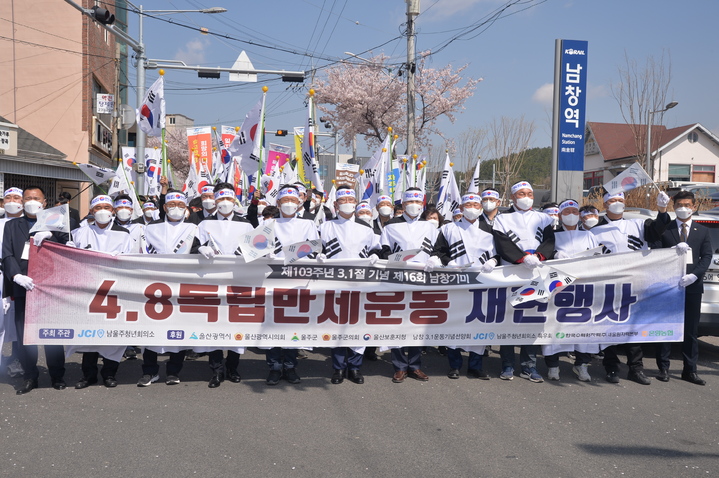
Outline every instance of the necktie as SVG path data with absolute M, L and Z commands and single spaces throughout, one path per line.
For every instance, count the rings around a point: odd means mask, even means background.
M 680 238 L 681 242 L 686 242 L 687 240 L 687 227 L 686 223 L 683 223 L 681 227 L 681 231 Z

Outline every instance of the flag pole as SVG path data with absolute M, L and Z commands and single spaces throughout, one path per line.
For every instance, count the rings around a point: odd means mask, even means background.
M 267 86 L 263 86 L 262 89 L 263 93 L 262 102 L 260 123 L 259 134 L 261 135 L 260 138 L 255 138 L 260 140 L 258 163 L 257 184 L 257 190 L 259 191 L 261 187 L 262 164 L 262 160 L 264 136 L 265 110 L 266 94 L 269 88 Z

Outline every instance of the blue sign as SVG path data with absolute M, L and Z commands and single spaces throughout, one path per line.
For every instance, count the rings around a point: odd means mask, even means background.
M 588 41 L 562 40 L 561 69 L 561 79 L 559 87 L 560 97 L 558 151 L 558 171 L 584 171 L 584 144 L 586 107 L 587 59 Z

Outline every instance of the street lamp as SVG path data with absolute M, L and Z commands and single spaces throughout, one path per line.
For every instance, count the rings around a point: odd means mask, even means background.
M 656 113 L 662 113 L 678 105 L 678 101 L 672 101 L 666 105 L 664 109 L 653 111 L 648 111 L 647 128 L 647 137 L 646 160 L 646 165 L 649 170 L 649 174 L 652 180 L 654 180 L 654 166 L 653 162 L 651 158 L 652 149 L 651 144 L 651 132 L 653 116 Z

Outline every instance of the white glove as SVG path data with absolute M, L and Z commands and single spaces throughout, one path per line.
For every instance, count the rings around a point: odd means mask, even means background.
M 211 259 L 215 257 L 215 254 L 212 248 L 208 246 L 201 246 L 198 248 L 198 252 L 206 259 Z
M 687 275 L 682 276 L 679 281 L 679 287 L 683 288 L 687 287 L 697 281 L 698 277 L 694 274 L 685 274 Z
M 33 241 L 35 246 L 40 246 L 44 240 L 45 240 L 52 236 L 52 232 L 48 231 L 38 231 L 33 237 Z
M 9 310 L 11 305 L 11 300 L 7 297 L 6 297 L 2 299 L 2 303 L 3 311 L 6 315 Z
M 562 251 L 557 251 L 554 257 L 556 259 L 565 259 L 570 257 L 569 255 Z
M 687 243 L 683 242 L 679 243 L 675 246 L 675 247 L 678 253 L 682 255 L 687 253 L 690 249 L 690 247 Z
M 442 265 L 442 261 L 436 256 L 431 256 L 426 263 L 424 268 L 425 272 L 432 272 L 435 268 L 440 266 Z
M 497 264 L 497 262 L 495 258 L 491 258 L 483 264 L 481 265 L 479 269 L 481 273 L 491 273 L 494 269 Z
M 323 263 L 327 261 L 327 257 L 325 254 L 321 253 L 320 252 L 317 256 L 317 258 L 318 262 Z
M 378 262 L 379 258 L 378 256 L 373 254 L 369 256 L 369 265 L 372 266 L 373 266 Z
M 540 259 L 535 255 L 533 254 L 528 254 L 530 255 L 525 255 L 524 259 L 522 263 L 525 267 L 531 270 L 539 266 L 541 263 Z
M 68 241 L 65 245 L 72 248 L 77 248 L 77 245 L 72 241 Z
M 269 259 L 272 260 L 276 259 L 276 254 L 272 253 L 269 253 L 265 256 Z
M 663 208 L 667 207 L 669 203 L 670 199 L 668 195 L 663 191 L 661 191 L 657 196 L 657 206 Z
M 34 289 L 34 283 L 33 279 L 25 275 L 17 274 L 13 277 L 13 281 L 22 287 L 29 291 Z

